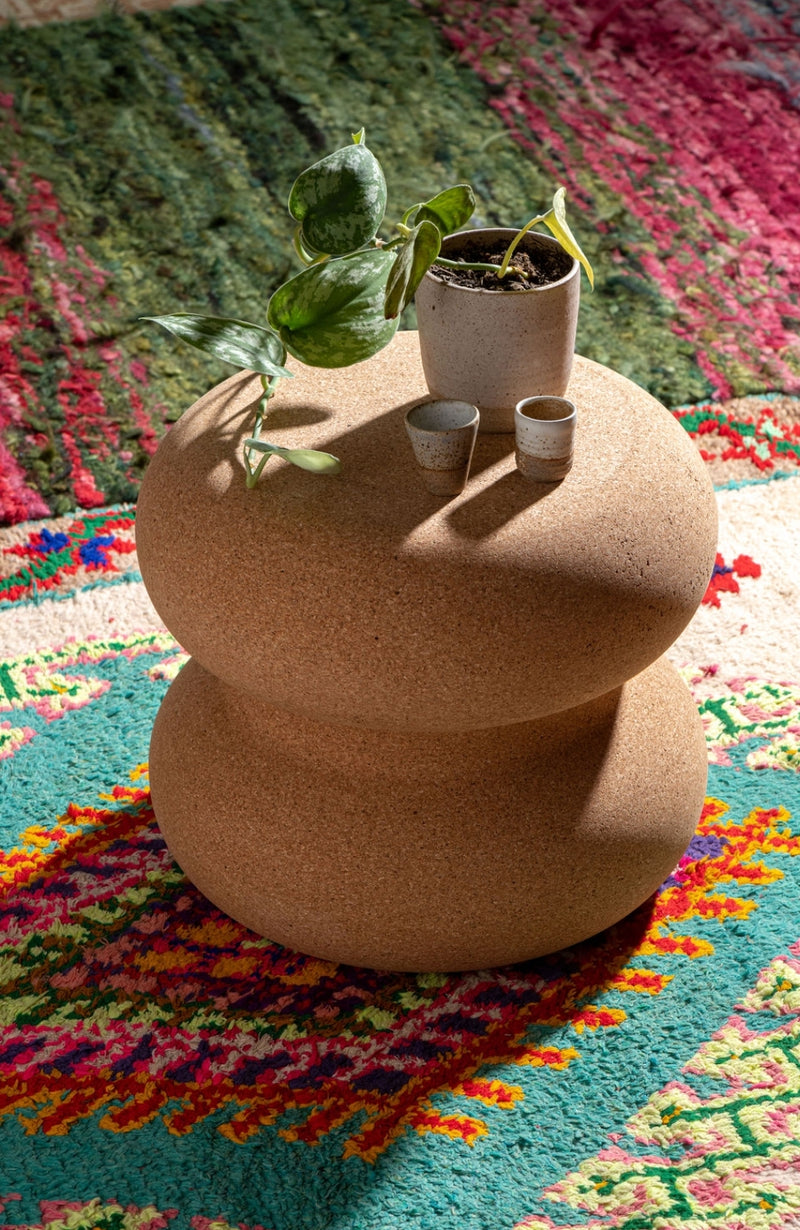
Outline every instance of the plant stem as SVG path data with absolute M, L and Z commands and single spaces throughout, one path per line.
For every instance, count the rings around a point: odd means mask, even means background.
M 500 266 L 489 263 L 457 261 L 438 256 L 434 263 L 445 268 L 457 270 L 466 269 L 489 271 L 499 273 L 500 271 Z
M 313 255 L 306 250 L 302 241 L 302 226 L 298 226 L 295 231 L 293 236 L 292 243 L 295 253 L 300 261 L 307 267 L 318 264 L 329 259 L 328 254 L 318 253 Z
M 496 273 L 498 277 L 505 276 L 505 273 L 512 273 L 527 279 L 530 275 L 517 266 L 507 266 L 504 272 L 501 266 L 489 263 L 457 261 L 438 256 L 433 264 L 455 270 L 466 270 L 487 271 Z
M 421 203 L 416 203 L 405 211 L 398 227 L 407 227 L 409 220 L 416 210 L 420 208 Z
M 547 223 L 554 211 L 552 209 L 545 214 L 537 216 L 527 223 L 516 235 L 509 246 L 504 256 L 498 277 L 504 277 L 508 271 L 511 258 L 518 245 L 527 232 L 535 225 L 541 222 Z
M 262 394 L 257 408 L 252 438 L 259 439 L 265 416 L 268 401 L 275 393 L 274 380 L 261 374 Z M 250 489 L 256 485 L 265 465 L 272 454 L 266 453 L 261 456 L 254 470 L 251 464 L 250 457 L 250 451 L 245 445 L 244 456 L 246 472 L 246 486 Z

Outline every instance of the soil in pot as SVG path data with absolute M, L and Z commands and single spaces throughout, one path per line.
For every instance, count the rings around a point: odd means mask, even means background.
M 573 258 L 562 249 L 550 244 L 537 245 L 535 236 L 526 243 L 527 237 L 513 255 L 510 267 L 523 270 L 522 274 L 509 272 L 502 280 L 490 271 L 467 269 L 451 269 L 435 264 L 430 272 L 442 281 L 468 288 L 501 291 L 527 290 L 557 282 L 569 274 L 573 264 Z M 446 252 L 450 259 L 501 265 L 508 244 L 487 243 L 484 238 L 477 236 L 460 243 L 458 253 Z

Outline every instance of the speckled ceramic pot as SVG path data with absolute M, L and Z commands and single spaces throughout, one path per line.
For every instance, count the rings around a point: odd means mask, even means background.
M 429 270 L 417 291 L 416 304 L 421 356 L 427 385 L 433 397 L 465 401 L 476 405 L 481 413 L 480 432 L 514 432 L 514 406 L 524 398 L 541 395 L 563 396 L 568 384 L 573 361 L 580 295 L 580 266 L 574 259 L 568 273 L 557 282 L 523 291 L 493 291 L 463 287 L 445 282 Z M 490 229 L 462 232 L 446 237 L 441 254 L 455 259 L 466 243 L 480 235 L 490 243 L 509 244 L 516 233 L 515 229 Z M 543 246 L 560 247 L 552 237 L 530 232 L 521 243 L 528 253 Z
M 476 407 L 468 403 L 453 401 L 426 401 L 410 409 L 405 416 L 405 426 L 420 473 L 426 486 L 432 493 L 444 496 L 456 495 L 462 492 L 466 484 L 478 429 L 480 416 Z
M 517 405 L 515 414 L 516 467 L 524 477 L 537 482 L 555 482 L 563 480 L 572 468 L 577 414 L 576 407 L 568 399 L 550 396 L 526 398 Z

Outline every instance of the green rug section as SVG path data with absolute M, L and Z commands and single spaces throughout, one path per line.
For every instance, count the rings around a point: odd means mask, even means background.
M 6 201 L 0 236 L 14 281 L 19 328 L 9 343 L 20 366 L 18 404 L 6 423 L 5 443 L 47 508 L 26 505 L 22 496 L 5 520 L 134 498 L 138 481 L 163 427 L 228 370 L 136 320 L 146 314 L 189 309 L 263 322 L 270 293 L 296 268 L 285 201 L 296 174 L 363 126 L 387 173 L 390 221 L 400 218 L 404 208 L 454 182 L 470 181 L 480 198 L 475 223 L 520 224 L 548 203 L 556 185 L 531 152 L 520 149 L 491 107 L 491 91 L 448 50 L 431 18 L 402 0 L 355 0 L 345 3 L 235 1 L 149 15 L 117 16 L 35 29 L 5 28 L 0 46 L 0 85 L 7 103 L 0 126 L 0 192 Z M 672 405 L 707 396 L 707 385 L 686 345 L 667 328 L 670 305 L 636 265 L 639 225 L 609 191 L 603 205 L 605 223 L 614 215 L 614 230 L 599 235 L 577 201 L 571 202 L 571 219 L 598 273 L 597 290 L 584 290 L 578 346 L 583 353 L 613 366 Z M 53 187 L 44 242 L 41 179 Z M 95 399 L 85 414 L 87 380 Z

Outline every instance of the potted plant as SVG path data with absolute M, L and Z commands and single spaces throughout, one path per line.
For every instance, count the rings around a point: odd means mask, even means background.
M 531 359 L 531 324 L 503 330 L 513 343 L 505 352 L 483 332 L 467 345 L 482 367 L 502 367 L 522 382 L 509 403 L 513 429 L 513 404 L 522 397 L 541 393 L 564 393 L 574 346 L 579 261 L 592 279 L 591 267 L 566 223 L 563 187 L 556 192 L 552 208 L 517 231 L 461 232 L 475 209 L 475 196 L 469 184 L 458 184 L 406 209 L 389 238 L 379 237 L 387 204 L 386 182 L 379 162 L 367 146 L 363 127 L 351 142 L 301 172 L 290 192 L 288 208 L 296 223 L 293 248 L 305 268 L 278 288 L 269 301 L 266 326 L 238 320 L 186 313 L 147 317 L 201 350 L 261 375 L 262 393 L 252 430 L 243 447 L 247 485 L 254 486 L 270 456 L 278 454 L 299 467 L 323 473 L 336 473 L 340 462 L 328 452 L 281 447 L 262 438 L 267 406 L 279 380 L 292 374 L 285 366 L 287 353 L 312 367 L 345 367 L 373 356 L 393 338 L 401 313 L 419 290 L 420 338 L 426 379 L 435 395 L 481 404 L 481 390 L 460 381 L 461 393 L 447 391 L 445 373 L 450 362 L 465 369 L 463 358 L 447 359 L 446 341 L 437 341 L 439 319 L 448 322 L 445 332 L 463 343 L 451 321 L 468 308 L 445 308 L 439 298 L 446 278 L 491 276 L 497 288 L 468 288 L 467 302 L 545 303 L 541 288 L 512 293 L 541 275 L 542 243 L 556 271 L 553 322 L 545 324 L 542 309 L 537 307 L 535 330 L 548 349 L 558 346 L 557 378 L 546 387 L 511 355 L 515 345 Z M 531 233 L 536 223 L 546 224 L 554 238 Z
M 434 397 L 467 401 L 480 409 L 482 432 L 514 432 L 514 406 L 528 396 L 563 396 L 568 386 L 574 353 L 580 295 L 580 267 L 578 261 L 556 238 L 526 229 L 522 235 L 510 229 L 490 228 L 458 233 L 444 238 L 441 249 L 449 264 L 439 260 L 424 276 L 415 296 L 421 358 L 427 384 Z M 546 214 L 533 221 L 547 221 Z

